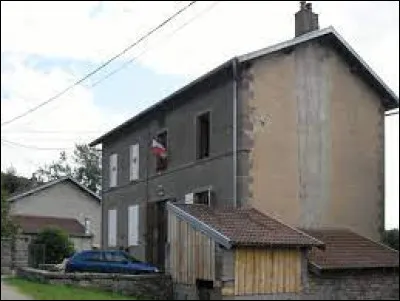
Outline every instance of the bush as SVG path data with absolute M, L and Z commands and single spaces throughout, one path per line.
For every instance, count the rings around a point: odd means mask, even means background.
M 32 243 L 35 244 L 43 244 L 45 249 L 45 264 L 56 264 L 62 262 L 63 259 L 70 256 L 74 251 L 73 243 L 69 239 L 67 234 L 62 230 L 58 228 L 49 227 L 42 230 L 34 240 Z
M 389 230 L 386 230 L 384 234 L 383 242 L 387 245 L 394 249 L 399 250 L 399 229 L 393 229 Z

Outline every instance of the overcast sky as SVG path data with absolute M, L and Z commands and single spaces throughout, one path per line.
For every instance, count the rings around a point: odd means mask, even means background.
M 167 26 L 111 64 L 101 72 L 52 103 L 17 121 L 1 128 L 1 170 L 13 165 L 20 174 L 28 176 L 45 162 L 50 162 L 58 157 L 59 149 L 72 150 L 75 141 L 87 143 L 195 78 L 234 56 L 262 48 L 292 38 L 294 34 L 294 14 L 298 9 L 300 3 L 267 1 L 257 2 L 206 2 L 198 2 Z M 1 1 L 1 122 L 6 121 L 44 101 L 69 85 L 133 42 L 140 36 L 188 3 L 184 1 L 166 2 L 96 2 L 9 2 Z M 399 2 L 327 2 L 317 1 L 313 3 L 313 10 L 320 14 L 320 27 L 334 26 L 337 30 L 388 85 L 398 96 L 399 87 Z M 399 116 L 386 117 L 386 228 L 399 227 Z M 95 85 L 102 78 L 132 58 L 137 58 L 124 69 Z

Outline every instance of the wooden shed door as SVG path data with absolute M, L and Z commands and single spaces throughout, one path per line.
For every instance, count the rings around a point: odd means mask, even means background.
M 166 204 L 166 200 L 153 203 L 149 203 L 147 206 L 147 237 L 146 260 L 152 263 L 158 267 L 164 270 L 165 260 L 165 249 L 167 241 L 167 219 Z

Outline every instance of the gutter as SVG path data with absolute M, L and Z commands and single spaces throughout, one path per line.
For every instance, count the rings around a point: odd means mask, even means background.
M 239 59 L 235 58 L 232 60 L 233 72 L 233 141 L 233 196 L 234 208 L 238 208 L 237 199 L 237 114 L 238 95 L 237 90 L 238 85 L 237 83 L 238 73 L 237 68 L 238 64 L 238 60 Z

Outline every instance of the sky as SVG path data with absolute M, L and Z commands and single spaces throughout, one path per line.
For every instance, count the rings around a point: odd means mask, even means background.
M 87 143 L 208 71 L 232 57 L 272 45 L 294 37 L 294 13 L 298 11 L 299 1 L 222 2 L 216 1 L 202 1 L 195 4 L 171 22 L 80 85 L 56 100 L 21 119 L 1 127 L 1 167 L 3 171 L 12 165 L 20 175 L 30 176 L 38 167 L 57 159 L 61 150 L 72 151 L 75 143 Z M 129 1 L 25 2 L 1 1 L 1 122 L 7 121 L 46 100 L 76 81 L 119 52 L 188 3 L 187 1 L 153 2 Z M 320 27 L 324 28 L 332 25 L 398 96 L 399 92 L 399 1 L 354 1 L 313 1 L 313 10 L 319 14 Z M 399 114 L 385 118 L 385 142 L 386 228 L 399 227 Z M 121 69 L 108 77 L 116 69 Z

